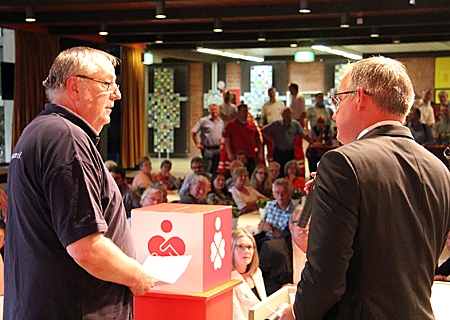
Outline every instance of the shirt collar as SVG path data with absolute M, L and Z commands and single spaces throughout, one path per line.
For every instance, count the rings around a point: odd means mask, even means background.
M 386 121 L 381 121 L 374 124 L 365 129 L 358 135 L 357 140 L 358 140 L 362 137 L 367 133 L 375 128 L 379 127 L 380 126 L 389 125 L 398 126 L 402 126 L 401 122 L 393 120 L 384 120 Z

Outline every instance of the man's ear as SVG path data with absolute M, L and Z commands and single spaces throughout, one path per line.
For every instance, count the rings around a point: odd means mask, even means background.
M 77 101 L 79 100 L 79 78 L 75 76 L 72 76 L 67 79 L 66 84 L 67 92 L 71 99 Z
M 364 89 L 359 87 L 357 89 L 357 110 L 361 110 L 365 108 L 367 104 L 367 100 L 368 96 L 364 93 Z

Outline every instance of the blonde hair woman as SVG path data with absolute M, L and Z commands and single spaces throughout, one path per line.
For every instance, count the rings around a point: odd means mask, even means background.
M 267 297 L 261 270 L 259 268 L 259 260 L 255 241 L 252 235 L 246 229 L 237 229 L 232 232 L 232 279 L 242 280 L 244 282 L 233 289 L 233 320 L 246 320 L 248 317 L 248 312 L 251 307 Z

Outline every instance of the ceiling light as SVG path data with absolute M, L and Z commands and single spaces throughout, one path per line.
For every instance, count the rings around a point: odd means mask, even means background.
M 231 58 L 244 60 L 256 62 L 264 62 L 264 58 L 262 57 L 249 56 L 235 53 L 231 52 L 224 51 L 206 48 L 197 48 L 197 52 L 208 54 L 221 56 Z
M 264 32 L 259 32 L 258 35 L 258 41 L 266 41 L 266 33 Z
M 362 56 L 344 51 L 330 48 L 330 47 L 325 46 L 321 45 L 314 45 L 310 47 L 314 50 L 321 51 L 336 55 L 342 56 L 350 59 L 357 60 L 361 60 L 362 58 Z
M 104 21 L 103 20 L 100 24 L 99 31 L 99 35 L 104 36 L 108 35 L 108 27 L 106 22 Z
M 162 44 L 163 42 L 163 35 L 161 34 L 157 34 L 155 38 L 155 43 L 158 44 Z
M 213 31 L 218 33 L 223 31 L 222 20 L 223 19 L 219 17 L 214 19 L 214 26 Z
M 343 28 L 349 28 L 350 26 L 349 21 L 349 17 L 348 13 L 342 13 L 341 16 L 340 23 L 340 27 Z
M 374 38 L 379 37 L 379 32 L 377 27 L 372 27 L 371 30 L 370 37 Z
M 290 46 L 291 48 L 295 48 L 299 45 L 296 43 L 291 43 Z
M 155 18 L 160 19 L 165 19 L 166 17 L 166 12 L 165 1 L 163 0 L 158 0 L 156 3 L 156 11 Z
M 27 6 L 26 9 L 26 14 L 25 21 L 28 22 L 35 22 L 36 20 L 35 14 L 35 10 L 34 6 Z
M 411 5 L 415 5 L 416 4 L 415 0 L 410 0 L 409 3 Z
M 363 17 L 357 17 L 356 24 L 359 25 L 363 25 L 364 19 L 363 21 Z
M 309 0 L 300 0 L 300 7 L 299 12 L 302 13 L 309 13 L 312 11 L 309 8 Z
M 402 43 L 401 42 L 401 41 L 400 37 L 394 37 L 393 39 L 393 43 L 396 44 Z

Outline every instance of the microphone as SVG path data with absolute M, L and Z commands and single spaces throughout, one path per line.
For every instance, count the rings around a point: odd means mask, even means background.
M 309 193 L 306 195 L 304 204 L 301 215 L 298 221 L 298 226 L 301 228 L 306 228 L 309 222 L 311 216 L 313 200 L 313 195 L 315 188 L 314 181 L 312 185 L 311 185 Z

